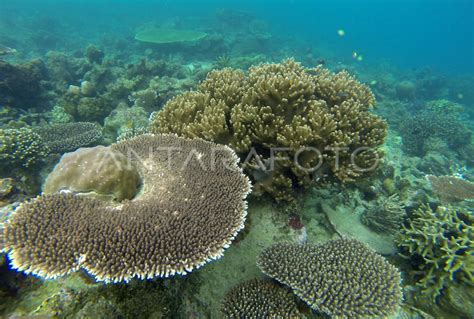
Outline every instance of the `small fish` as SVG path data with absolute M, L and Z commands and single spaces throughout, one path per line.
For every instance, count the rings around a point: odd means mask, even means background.
M 344 37 L 345 35 L 345 31 L 343 29 L 339 29 L 337 32 L 337 33 L 340 37 Z

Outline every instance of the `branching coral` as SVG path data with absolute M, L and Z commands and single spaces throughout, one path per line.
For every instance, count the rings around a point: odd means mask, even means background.
M 249 181 L 237 164 L 238 158 L 230 148 L 199 139 L 193 140 L 171 136 L 140 135 L 141 136 L 115 144 L 108 149 L 113 153 L 118 152 L 127 157 L 136 168 L 142 181 L 140 193 L 131 200 L 125 200 L 119 203 L 68 194 L 58 194 L 44 195 L 22 204 L 7 222 L 4 229 L 0 229 L 0 236 L 10 257 L 14 268 L 48 278 L 60 276 L 83 268 L 100 280 L 108 282 L 127 281 L 134 277 L 144 278 L 165 277 L 181 274 L 186 274 L 212 260 L 220 258 L 244 224 L 246 213 L 246 197 L 250 190 Z M 80 168 L 100 168 L 100 163 L 74 162 L 69 167 L 63 166 L 62 174 L 67 176 L 70 169 L 80 174 Z M 111 165 L 103 165 L 107 172 Z M 62 176 L 58 171 L 57 181 Z
M 291 319 L 302 318 L 298 310 L 294 295 L 276 283 L 262 280 L 254 279 L 239 284 L 231 289 L 226 295 L 222 303 L 222 310 L 224 317 L 229 319 L 248 318 L 293 318 Z
M 316 176 L 327 174 L 343 182 L 352 181 L 365 174 L 367 168 L 372 168 L 382 154 L 378 149 L 386 134 L 386 123 L 369 111 L 375 100 L 369 88 L 356 80 L 345 71 L 334 74 L 323 68 L 307 69 L 290 59 L 278 64 L 263 64 L 250 68 L 248 75 L 241 71 L 228 68 L 212 71 L 196 90 L 179 95 L 168 102 L 162 110 L 155 115 L 151 129 L 153 132 L 172 133 L 188 137 L 199 137 L 231 146 L 245 160 L 244 169 L 254 178 L 256 191 L 270 193 L 276 200 L 292 200 L 292 188 L 312 185 Z
M 295 293 L 312 308 L 335 318 L 384 318 L 396 312 L 400 306 L 402 294 L 400 285 L 401 280 L 399 271 L 382 257 L 362 243 L 355 240 L 342 239 L 331 241 L 325 244 L 313 245 L 288 244 L 282 243 L 274 245 L 264 250 L 258 259 L 258 266 L 267 275 L 292 288 Z
M 472 213 L 441 206 L 434 210 L 427 206 L 418 209 L 408 223 L 402 230 L 397 240 L 399 245 L 404 251 L 405 256 L 417 263 L 412 272 L 413 277 L 417 280 L 417 284 L 423 292 L 431 295 L 434 299 L 441 295 L 443 289 L 450 285 L 462 282 L 469 285 L 473 285 L 474 279 L 474 270 L 473 223 L 474 219 Z
M 13 129 L 0 129 L 0 168 L 2 169 L 9 168 L 10 169 L 17 165 L 26 168 L 33 166 L 44 159 L 49 154 L 49 150 L 39 135 L 29 128 L 23 127 L 25 128 Z

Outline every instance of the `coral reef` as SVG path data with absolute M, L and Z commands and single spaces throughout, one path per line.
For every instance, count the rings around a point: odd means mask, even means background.
M 360 216 L 362 223 L 378 233 L 382 233 L 397 234 L 401 227 L 405 214 L 404 205 L 400 201 L 398 194 L 394 194 L 389 197 L 381 200 L 373 207 L 366 210 Z
M 76 121 L 94 121 L 101 122 L 113 109 L 113 100 L 107 95 L 103 95 L 95 97 L 91 97 L 83 96 L 79 94 L 69 92 L 64 95 L 59 103 L 60 106 L 64 108 L 65 112 L 72 116 Z
M 44 88 L 43 87 L 41 81 L 47 77 L 47 72 L 44 63 L 40 60 L 34 60 L 28 63 L 17 65 L 13 65 L 0 59 L 0 104 L 20 108 L 26 108 L 37 107 L 40 103 Z
M 141 106 L 136 106 L 128 107 L 126 104 L 122 103 L 106 117 L 104 123 L 104 135 L 113 141 L 119 140 L 125 137 L 132 137 L 135 135 L 146 133 L 148 129 L 149 122 L 147 113 Z
M 473 239 L 473 218 L 472 213 L 448 207 L 440 206 L 433 210 L 428 206 L 423 206 L 414 212 L 407 225 L 403 227 L 397 239 L 398 244 L 403 250 L 405 257 L 413 262 L 413 268 L 411 273 L 421 291 L 435 299 L 442 294 L 443 290 L 447 287 L 461 283 L 472 285 L 474 281 L 474 249 L 472 245 Z
M 426 177 L 430 183 L 435 194 L 442 200 L 448 202 L 452 202 L 468 200 L 474 200 L 474 183 L 471 182 L 464 179 L 453 176 L 441 176 L 427 175 Z
M 188 273 L 210 261 L 221 257 L 236 235 L 243 228 L 246 215 L 246 197 L 250 190 L 250 182 L 238 166 L 238 158 L 230 148 L 198 139 L 192 140 L 169 135 L 142 135 L 133 139 L 120 142 L 110 147 L 113 152 L 120 152 L 131 160 L 139 172 L 142 183 L 141 193 L 132 200 L 117 203 L 68 194 L 44 195 L 22 204 L 7 222 L 3 231 L 6 250 L 9 254 L 14 268 L 48 278 L 60 276 L 84 268 L 97 279 L 109 282 L 127 281 L 134 277 L 144 278 L 165 277 Z
M 11 169 L 15 166 L 26 168 L 31 167 L 40 162 L 49 154 L 49 149 L 43 142 L 39 135 L 29 128 L 25 127 L 17 129 L 0 129 L 0 170 Z
M 400 129 L 400 133 L 402 137 L 404 148 L 409 154 L 423 156 L 427 151 L 427 146 L 433 138 L 439 139 L 447 143 L 447 145 L 453 149 L 458 149 L 470 143 L 471 136 L 471 132 L 460 120 L 458 114 L 437 110 L 427 109 L 416 113 L 414 115 L 404 119 Z
M 292 293 L 275 283 L 262 280 L 254 279 L 239 284 L 231 289 L 226 295 L 222 303 L 222 311 L 225 318 L 233 319 L 242 318 L 300 318 L 301 316 L 298 311 L 296 302 Z
M 386 317 L 397 312 L 401 303 L 402 298 L 400 273 L 397 269 L 365 245 L 355 240 L 341 239 L 330 241 L 324 244 L 314 245 L 307 244 L 305 245 L 278 243 L 264 250 L 258 260 L 258 265 L 263 272 L 278 281 L 291 287 L 298 296 L 314 309 L 334 318 L 375 318 Z
M 93 45 L 89 45 L 86 49 L 85 51 L 85 55 L 89 63 L 94 63 L 101 64 L 105 56 L 104 52 L 100 50 L 100 49 Z
M 62 191 L 67 191 L 75 193 L 90 194 L 100 197 L 110 197 L 117 201 L 121 201 L 125 199 L 132 199 L 138 193 L 141 182 L 137 169 L 128 159 L 126 155 L 103 146 L 98 146 L 91 148 L 81 148 L 71 153 L 64 154 L 59 162 L 48 176 L 44 184 L 43 190 L 45 194 L 53 194 Z
M 94 123 L 84 122 L 77 122 L 73 123 L 65 123 L 51 124 L 46 126 L 36 127 L 32 130 L 41 137 L 43 142 L 49 149 L 53 153 L 62 153 L 75 150 L 80 147 L 88 146 L 98 141 L 102 136 L 102 128 L 98 125 Z
M 383 142 L 386 132 L 386 123 L 369 111 L 376 101 L 369 88 L 359 82 L 345 71 L 334 74 L 324 68 L 306 69 L 290 58 L 279 64 L 263 64 L 250 68 L 248 76 L 241 71 L 227 68 L 210 72 L 197 89 L 177 96 L 168 102 L 163 109 L 155 114 L 151 128 L 152 132 L 173 133 L 187 137 L 199 137 L 219 143 L 230 145 L 245 160 L 244 169 L 254 180 L 256 193 L 268 193 L 278 200 L 293 200 L 293 188 L 311 186 L 319 177 L 329 174 L 335 179 L 345 182 L 352 181 L 366 174 L 378 161 L 382 154 L 378 148 Z

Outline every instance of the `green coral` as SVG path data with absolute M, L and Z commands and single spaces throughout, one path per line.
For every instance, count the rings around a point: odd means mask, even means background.
M 461 282 L 472 286 L 474 281 L 474 268 L 473 225 L 474 218 L 471 213 L 449 207 L 440 206 L 433 210 L 428 206 L 423 206 L 416 211 L 406 226 L 404 226 L 397 240 L 399 245 L 409 259 L 418 263 L 412 274 L 420 289 L 435 299 L 440 296 L 445 288 Z
M 0 168 L 3 169 L 11 168 L 17 166 L 28 168 L 33 166 L 44 159 L 49 154 L 49 150 L 42 140 L 41 137 L 32 130 L 25 127 L 24 128 L 14 129 L 0 129 Z
M 181 136 L 202 138 L 231 146 L 245 160 L 244 167 L 255 183 L 254 193 L 268 193 L 278 200 L 293 200 L 293 188 L 311 186 L 319 177 L 326 175 L 343 182 L 353 181 L 367 173 L 359 168 L 371 167 L 382 155 L 378 147 L 383 143 L 387 128 L 386 123 L 369 111 L 375 102 L 374 96 L 368 87 L 362 84 L 345 71 L 335 74 L 324 68 L 306 69 L 292 59 L 276 64 L 261 64 L 250 68 L 247 75 L 242 71 L 229 68 L 211 71 L 196 91 L 186 92 L 173 98 L 154 117 L 150 130 L 159 133 L 174 133 Z M 319 165 L 321 158 L 323 163 L 320 169 L 312 169 Z

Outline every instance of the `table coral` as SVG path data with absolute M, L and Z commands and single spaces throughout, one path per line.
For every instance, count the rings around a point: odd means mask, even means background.
M 41 126 L 34 128 L 34 132 L 40 136 L 51 152 L 58 153 L 62 153 L 75 150 L 80 147 L 88 146 L 99 140 L 102 136 L 102 128 L 97 123 L 83 122 L 76 122 L 74 123 L 59 123 Z
M 332 318 L 384 318 L 396 313 L 401 303 L 402 297 L 400 272 L 386 260 L 362 243 L 351 239 L 340 239 L 330 241 L 324 244 L 306 244 L 278 243 L 264 250 L 258 259 L 257 265 L 264 273 L 293 289 L 294 293 L 314 309 L 328 315 Z
M 239 159 L 230 148 L 199 139 L 192 140 L 169 135 L 143 135 L 111 145 L 109 151 L 124 154 L 136 167 L 143 182 L 139 194 L 130 200 L 125 200 L 119 203 L 69 194 L 45 194 L 22 204 L 0 230 L 0 243 L 9 254 L 13 268 L 47 278 L 58 277 L 83 268 L 99 280 L 110 282 L 128 281 L 134 277 L 150 279 L 156 277 L 168 277 L 177 274 L 184 275 L 205 264 L 221 257 L 239 231 L 244 227 L 247 205 L 245 198 L 250 191 L 250 182 L 237 165 Z M 88 164 L 85 160 L 81 165 L 87 171 Z
M 327 175 L 343 182 L 353 181 L 367 173 L 365 169 L 374 166 L 382 155 L 378 148 L 383 142 L 387 132 L 387 123 L 369 111 L 375 102 L 374 96 L 368 87 L 362 84 L 345 71 L 334 74 L 320 66 L 314 69 L 306 69 L 290 58 L 278 64 L 262 64 L 250 68 L 248 74 L 238 70 L 228 68 L 212 71 L 196 90 L 181 94 L 169 101 L 162 110 L 155 114 L 151 128 L 152 132 L 173 133 L 187 137 L 198 137 L 231 146 L 245 161 L 243 166 L 248 174 L 253 177 L 256 193 L 270 193 L 276 200 L 293 200 L 293 187 L 306 187 L 312 185 L 318 177 Z

